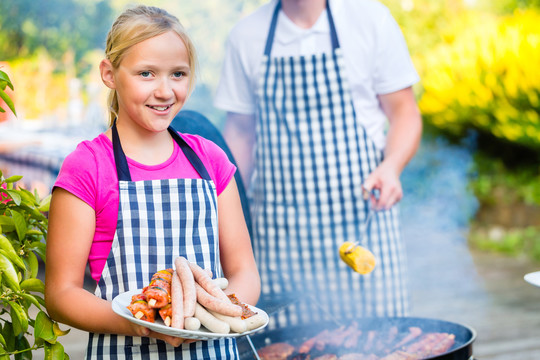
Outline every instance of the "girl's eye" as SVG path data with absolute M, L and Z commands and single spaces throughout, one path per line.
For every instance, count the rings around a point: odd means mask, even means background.
M 139 74 L 144 78 L 150 77 L 150 72 L 148 71 L 144 71 Z
M 185 76 L 185 73 L 180 71 L 176 72 L 174 72 L 173 75 L 173 77 L 177 78 L 181 78 L 181 77 Z

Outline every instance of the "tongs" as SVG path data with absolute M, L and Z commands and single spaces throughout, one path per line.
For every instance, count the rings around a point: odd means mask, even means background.
M 344 242 L 339 249 L 339 253 L 342 260 L 355 271 L 361 274 L 367 274 L 373 271 L 376 262 L 373 254 L 367 249 L 359 245 L 359 240 L 352 242 Z M 360 241 L 364 242 L 367 237 L 369 225 L 375 211 L 372 207 L 370 200 L 371 196 L 376 196 L 373 191 L 370 191 L 362 187 L 362 195 L 364 200 L 368 202 L 368 209 L 366 217 L 361 227 Z

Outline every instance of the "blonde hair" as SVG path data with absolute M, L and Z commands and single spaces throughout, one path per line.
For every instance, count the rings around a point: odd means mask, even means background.
M 125 10 L 116 20 L 113 24 L 107 36 L 105 55 L 115 69 L 118 68 L 127 50 L 133 46 L 143 41 L 170 31 L 174 31 L 183 41 L 187 50 L 190 70 L 189 77 L 189 84 L 188 95 L 192 92 L 195 82 L 195 75 L 197 64 L 196 52 L 193 44 L 186 31 L 178 19 L 164 10 L 156 7 L 140 5 L 136 7 Z M 111 89 L 109 93 L 107 102 L 109 110 L 109 125 L 112 125 L 118 113 L 118 102 L 116 90 Z

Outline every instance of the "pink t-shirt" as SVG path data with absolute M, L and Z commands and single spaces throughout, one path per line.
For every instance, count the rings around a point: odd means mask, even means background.
M 67 156 L 63 163 L 54 187 L 60 187 L 75 195 L 93 208 L 96 214 L 96 228 L 88 260 L 92 278 L 98 281 L 101 275 L 111 248 L 117 224 L 119 203 L 118 179 L 111 140 L 105 134 L 101 134 L 93 140 L 81 142 L 73 152 Z M 236 168 L 229 160 L 225 152 L 216 144 L 197 135 L 181 134 L 182 137 L 201 159 L 215 185 L 218 195 L 225 189 L 234 175 Z M 176 142 L 173 153 L 166 162 L 158 165 L 148 166 L 127 158 L 132 181 L 184 178 L 201 178 L 181 150 Z

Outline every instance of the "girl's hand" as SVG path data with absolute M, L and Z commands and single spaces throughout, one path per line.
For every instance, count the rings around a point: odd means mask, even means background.
M 371 195 L 371 204 L 375 210 L 387 210 L 402 199 L 403 193 L 398 171 L 388 163 L 383 161 L 367 178 L 363 185 L 366 190 L 370 192 L 375 189 L 379 190 L 380 193 L 378 199 L 375 196 Z

